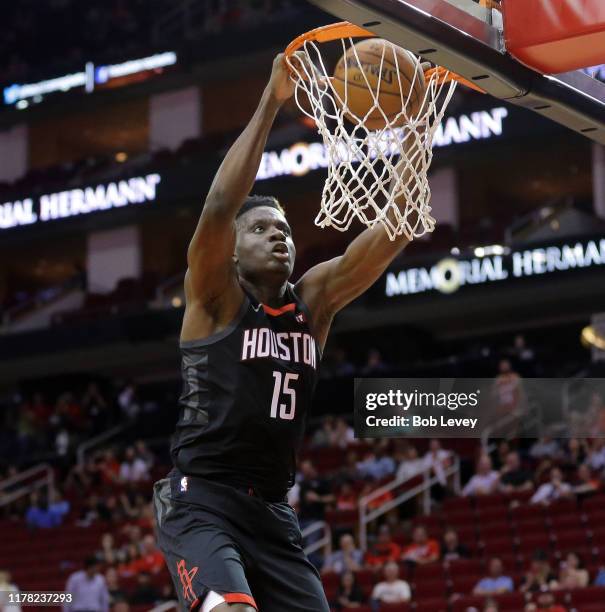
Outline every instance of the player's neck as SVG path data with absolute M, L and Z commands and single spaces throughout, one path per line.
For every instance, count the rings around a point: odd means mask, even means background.
M 267 284 L 253 283 L 241 277 L 240 277 L 239 281 L 242 287 L 259 302 L 273 308 L 278 308 L 284 305 L 286 297 L 287 281 L 283 282 L 279 285 L 271 285 Z

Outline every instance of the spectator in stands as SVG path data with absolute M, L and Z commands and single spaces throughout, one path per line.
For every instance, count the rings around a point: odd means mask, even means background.
M 108 424 L 112 418 L 107 400 L 102 395 L 97 384 L 93 382 L 88 385 L 81 401 L 82 407 L 89 420 L 89 429 L 95 432 L 102 431 Z
M 362 368 L 361 371 L 362 376 L 371 376 L 381 374 L 388 370 L 388 365 L 384 362 L 380 351 L 375 348 L 371 348 L 368 353 L 366 363 Z
M 482 610 L 482 612 L 499 612 L 499 607 L 496 601 L 492 599 L 487 599 Z
M 113 534 L 108 531 L 101 536 L 101 548 L 94 554 L 99 562 L 105 565 L 113 565 L 117 563 L 118 559 L 118 551 L 115 547 L 115 540 Z
M 408 444 L 404 452 L 404 458 L 397 469 L 396 477 L 399 479 L 410 479 L 420 474 L 425 471 L 426 462 L 424 459 L 420 458 L 416 447 L 411 444 Z
M 344 481 L 337 496 L 336 505 L 336 509 L 341 511 L 350 510 L 356 510 L 358 506 L 358 499 L 359 497 L 356 493 L 350 481 Z
M 498 472 L 492 469 L 492 462 L 488 455 L 482 454 L 478 461 L 476 473 L 469 481 L 463 489 L 462 496 L 477 496 L 493 494 L 498 488 L 500 476 Z
M 470 550 L 464 545 L 459 543 L 459 539 L 458 534 L 454 528 L 447 528 L 444 533 L 441 548 L 441 557 L 444 562 L 448 562 L 454 560 L 468 558 L 470 557 Z
M 337 348 L 334 352 L 333 361 L 333 368 L 334 376 L 339 377 L 351 377 L 355 375 L 355 366 L 351 363 L 345 350 L 341 348 Z
M 583 566 L 581 559 L 576 553 L 571 552 L 567 554 L 565 561 L 561 562 L 559 577 L 559 588 L 566 589 L 584 588 L 589 584 L 589 573 Z
M 21 606 L 18 604 L 10 601 L 10 595 L 18 595 L 20 592 L 18 587 L 11 582 L 11 576 L 9 572 L 5 571 L 0 571 L 0 609 L 3 612 L 21 612 Z
M 512 349 L 510 350 L 511 355 L 519 366 L 520 371 L 523 376 L 530 377 L 535 375 L 535 351 L 527 345 L 525 338 L 522 334 L 517 334 L 514 339 Z
M 353 449 L 346 453 L 345 464 L 340 470 L 339 475 L 342 480 L 347 480 L 354 481 L 359 478 L 359 472 L 357 466 L 359 462 L 357 453 Z
M 65 499 L 63 497 L 60 491 L 56 488 L 52 488 L 49 492 L 50 497 L 48 507 L 49 514 L 53 517 L 55 525 L 60 525 L 69 513 L 71 508 L 70 503 Z
M 158 548 L 154 536 L 151 534 L 147 534 L 143 539 L 141 547 L 141 556 L 136 563 L 136 569 L 138 573 L 142 572 L 146 572 L 150 574 L 157 574 L 162 570 L 165 564 L 163 555 Z
M 409 601 L 411 597 L 411 591 L 407 582 L 403 580 L 399 579 L 399 568 L 396 562 L 390 561 L 384 565 L 384 580 L 376 584 L 372 592 L 371 597 L 373 609 L 376 611 L 381 603 L 401 603 Z
M 533 593 L 550 589 L 557 588 L 557 577 L 552 571 L 549 563 L 547 553 L 542 550 L 537 550 L 534 554 L 530 566 L 523 579 L 520 589 L 523 592 Z
M 370 547 L 366 555 L 365 563 L 369 566 L 377 569 L 384 565 L 387 561 L 398 561 L 401 555 L 401 547 L 392 541 L 390 529 L 388 525 L 382 525 L 379 529 L 377 539 L 373 546 Z
M 451 452 L 442 448 L 441 443 L 439 439 L 431 439 L 429 443 L 429 449 L 424 456 L 425 468 L 430 470 L 437 478 L 441 486 L 445 487 L 447 483 L 445 473 L 446 468 L 451 464 L 452 458 Z
M 146 443 L 142 440 L 137 440 L 135 443 L 135 451 L 138 459 L 142 461 L 146 464 L 148 472 L 153 466 L 155 462 L 155 458 L 153 454 L 147 447 Z
M 555 598 L 553 593 L 549 592 L 541 592 L 536 597 L 536 603 L 530 603 L 526 605 L 525 612 L 567 612 L 566 608 L 560 605 L 555 603 Z
M 530 500 L 530 503 L 537 504 L 548 505 L 553 502 L 562 499 L 569 499 L 573 497 L 573 491 L 571 485 L 563 480 L 563 476 L 562 472 L 558 467 L 553 467 L 550 473 L 550 480 L 539 487 Z
M 594 493 L 602 488 L 602 481 L 597 477 L 593 475 L 588 465 L 587 464 L 583 464 L 578 467 L 576 478 L 573 487 L 573 493 L 576 495 L 586 495 Z
M 550 436 L 546 436 L 539 439 L 530 447 L 529 454 L 533 459 L 541 460 L 542 459 L 551 459 L 559 457 L 561 453 L 561 450 L 557 441 Z
M 35 491 L 30 494 L 30 505 L 25 514 L 25 519 L 28 527 L 32 529 L 44 528 L 43 529 L 55 527 L 56 525 L 56 518 L 49 512 L 48 503 L 45 497 Z
M 407 562 L 420 565 L 431 563 L 438 560 L 439 556 L 439 545 L 436 539 L 429 538 L 425 526 L 418 526 L 414 528 L 412 535 L 412 543 L 403 549 L 402 555 L 402 559 Z
M 118 484 L 119 480 L 120 464 L 116 458 L 113 449 L 110 448 L 103 451 L 101 458 L 97 465 L 100 471 L 101 480 L 103 484 L 108 485 Z
M 144 459 L 138 456 L 137 455 L 134 447 L 130 446 L 125 449 L 124 459 L 120 466 L 119 475 L 120 481 L 124 483 L 148 481 L 150 478 L 148 466 Z
M 605 567 L 600 567 L 595 578 L 594 585 L 595 586 L 601 586 L 605 587 Z
M 363 562 L 363 552 L 355 546 L 354 536 L 349 533 L 341 535 L 339 542 L 339 549 L 331 553 L 326 559 L 321 572 L 335 572 L 341 574 L 347 571 L 354 572 L 362 568 Z
M 593 471 L 601 471 L 605 469 L 605 438 L 594 438 L 586 463 Z
M 110 606 L 112 606 L 119 601 L 127 600 L 127 595 L 125 591 L 120 588 L 118 572 L 114 567 L 109 567 L 105 573 L 105 577 L 109 598 Z
M 501 492 L 509 494 L 527 491 L 531 491 L 534 487 L 531 473 L 522 468 L 520 456 L 517 451 L 512 451 L 507 454 L 504 467 L 500 470 L 499 488 Z
M 124 554 L 124 560 L 118 567 L 118 572 L 120 577 L 136 576 L 139 571 L 139 562 L 141 558 L 141 554 L 139 548 L 136 544 L 130 543 L 125 547 Z
M 502 561 L 498 558 L 493 558 L 489 560 L 488 571 L 488 575 L 480 580 L 473 589 L 473 595 L 495 595 L 501 593 L 512 592 L 515 588 L 511 577 L 504 575 Z
M 151 605 L 157 602 L 161 596 L 159 592 L 152 582 L 150 573 L 146 571 L 141 571 L 137 577 L 137 585 L 131 597 L 131 603 L 136 605 L 143 604 Z
M 356 581 L 355 576 L 352 571 L 345 571 L 341 576 L 336 597 L 336 601 L 332 603 L 333 608 L 339 611 L 344 608 L 353 608 L 358 607 L 364 602 L 363 594 Z
M 308 524 L 312 521 L 323 520 L 325 512 L 326 506 L 335 502 L 336 498 L 331 492 L 330 483 L 319 477 L 313 463 L 309 460 L 305 460 L 300 465 L 301 476 L 300 487 L 300 513 L 299 517 L 302 524 Z
M 589 450 L 587 443 L 585 439 L 571 438 L 566 443 L 562 453 L 561 463 L 566 466 L 573 468 L 582 464 L 586 461 Z
M 501 440 L 498 444 L 496 449 L 493 451 L 492 456 L 493 464 L 495 469 L 500 470 L 503 468 L 506 462 L 506 458 L 509 453 L 512 450 L 510 444 L 507 440 Z
M 498 414 L 502 415 L 509 414 L 514 411 L 520 406 L 521 392 L 521 377 L 513 370 L 511 362 L 507 359 L 503 359 L 499 362 L 498 369 L 498 374 L 494 382 L 492 393 L 495 403 L 495 407 Z
M 395 462 L 388 452 L 388 439 L 377 440 L 372 450 L 366 454 L 363 460 L 357 466 L 360 476 L 364 478 L 370 478 L 376 480 L 381 480 L 386 477 L 393 475 L 395 471 Z
M 66 611 L 109 612 L 109 594 L 104 576 L 99 573 L 99 566 L 98 562 L 93 556 L 85 560 L 84 565 L 84 569 L 73 573 L 69 577 L 66 584 L 65 591 L 72 594 L 72 602 L 63 605 L 63 611 Z
M 131 421 L 136 419 L 141 409 L 137 393 L 137 388 L 135 384 L 131 382 L 126 385 L 120 392 L 118 396 L 118 404 L 123 415 L 124 416 Z
M 344 449 L 355 440 L 354 431 L 352 427 L 341 417 L 335 419 L 332 442 L 332 446 L 335 446 Z
M 320 448 L 331 447 L 334 433 L 334 420 L 331 415 L 327 415 L 322 418 L 321 427 L 316 430 L 311 439 L 311 443 L 310 444 L 312 448 Z

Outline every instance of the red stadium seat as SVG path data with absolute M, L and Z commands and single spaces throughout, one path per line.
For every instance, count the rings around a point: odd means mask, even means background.
M 510 593 L 504 593 L 493 596 L 499 607 L 500 611 L 510 610 L 519 611 L 523 609 L 524 605 L 524 595 L 519 592 L 514 592 Z
M 441 580 L 445 579 L 445 570 L 443 566 L 439 561 L 434 563 L 430 563 L 423 565 L 419 565 L 414 568 L 413 577 L 415 581 L 436 580 Z
M 601 513 L 605 510 L 605 494 L 602 493 L 583 500 L 581 507 L 583 511 L 589 514 L 594 511 Z
M 411 603 L 405 602 L 407 603 L 387 604 L 383 603 L 380 607 L 380 612 L 411 612 L 412 608 Z M 353 612 L 353 610 L 350 611 Z
M 515 551 L 512 536 L 495 538 L 483 541 L 483 546 L 484 554 L 488 557 L 496 557 L 505 554 L 514 554 Z
M 479 573 L 475 574 L 469 574 L 453 575 L 451 576 L 452 592 L 462 595 L 467 595 L 471 594 L 474 588 L 479 581 L 483 577 L 484 573 Z
M 472 596 L 464 596 L 466 597 L 461 597 L 453 601 L 451 608 L 452 612 L 467 612 L 468 608 L 475 607 L 479 611 L 485 602 L 486 597 Z
M 555 532 L 555 540 L 553 544 L 556 550 L 572 550 L 582 548 L 587 548 L 588 546 L 587 533 L 583 530 L 573 530 L 575 531 Z
M 449 519 L 449 515 L 453 513 L 471 513 L 472 511 L 471 498 L 463 497 L 452 497 L 447 499 L 443 503 L 443 511 L 446 518 Z
M 509 512 L 506 506 L 491 506 L 476 511 L 477 520 L 479 524 L 496 523 L 509 523 Z
M 415 603 L 414 612 L 448 612 L 449 608 L 448 602 L 446 599 L 435 598 L 431 599 L 426 599 Z
M 552 529 L 558 531 L 584 529 L 584 522 L 581 515 L 577 513 L 572 514 L 557 514 L 549 516 L 547 520 Z
M 480 524 L 479 527 L 479 534 L 480 540 L 488 540 L 505 536 L 512 539 L 512 526 L 507 522 L 502 523 L 494 523 L 486 525 Z
M 448 562 L 448 572 L 450 576 L 476 574 L 481 574 L 484 572 L 485 564 L 483 559 L 459 559 Z
M 571 598 L 574 606 L 579 606 L 580 610 L 584 610 L 584 605 L 594 605 L 601 604 L 601 610 L 605 610 L 605 587 L 588 587 L 581 589 L 576 589 L 571 592 Z
M 414 586 L 413 590 L 414 594 L 414 599 L 417 600 L 438 597 L 438 596 L 445 597 L 447 593 L 448 584 L 445 578 L 438 580 L 427 580 L 414 582 Z
M 550 538 L 547 534 L 537 534 L 533 535 L 524 535 L 523 537 L 519 536 L 519 552 L 526 554 L 532 554 L 537 549 L 548 551 L 551 543 Z
M 350 529 L 355 527 L 359 519 L 359 515 L 357 510 L 330 510 L 325 512 L 325 521 L 334 529 Z

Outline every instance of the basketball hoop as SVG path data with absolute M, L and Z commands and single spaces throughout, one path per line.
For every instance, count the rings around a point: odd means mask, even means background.
M 375 90 L 364 74 L 365 83 L 354 85 L 368 88 L 371 95 L 372 106 L 364 116 L 356 115 L 350 108 L 348 85 L 339 94 L 327 69 L 320 44 L 332 41 L 340 41 L 343 56 L 348 53 L 349 62 L 344 62 L 344 81 L 348 84 L 347 64 L 355 59 L 359 72 L 364 73 L 353 39 L 376 36 L 371 32 L 344 21 L 312 30 L 298 37 L 286 48 L 285 55 L 295 85 L 295 99 L 302 112 L 314 120 L 323 139 L 327 156 L 328 172 L 322 195 L 320 212 L 314 222 L 320 227 L 330 226 L 340 231 L 346 231 L 355 217 L 370 228 L 381 222 L 391 240 L 403 234 L 410 240 L 433 231 L 436 220 L 431 216 L 430 191 L 427 175 L 432 159 L 434 137 L 458 82 L 481 91 L 477 86 L 440 67 L 422 70 L 420 61 L 409 53 L 417 68 L 407 93 L 403 87 L 397 53 L 399 48 L 386 40 L 380 58 L 376 60 L 381 75 L 385 60 L 385 53 L 389 46 L 393 57 L 402 110 L 394 114 L 385 112 L 380 103 L 380 77 Z M 414 112 L 409 112 L 410 98 L 418 89 L 424 93 L 421 103 L 416 98 Z M 377 116 L 382 127 L 373 131 L 368 125 L 370 116 L 375 123 Z M 400 207 L 395 203 L 402 199 L 406 202 Z M 417 82 L 424 74 L 424 84 Z

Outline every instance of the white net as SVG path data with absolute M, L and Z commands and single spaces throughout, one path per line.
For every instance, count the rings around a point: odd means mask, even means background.
M 410 240 L 433 231 L 435 224 L 430 205 L 431 194 L 427 174 L 431 164 L 433 139 L 456 86 L 456 81 L 447 81 L 447 73 L 435 70 L 424 73 L 417 58 L 407 51 L 408 60 L 416 63 L 411 84 L 401 77 L 399 47 L 385 41 L 380 58 L 374 60 L 379 67 L 378 74 L 382 76 L 385 63 L 394 62 L 401 105 L 399 112 L 386 111 L 381 106 L 381 77 L 372 87 L 352 38 L 341 38 L 342 54 L 349 52 L 349 61 L 344 62 L 344 86 L 338 92 L 322 56 L 321 45 L 309 39 L 288 60 L 296 86 L 295 97 L 300 110 L 314 120 L 325 145 L 328 167 L 328 175 L 323 191 L 320 212 L 315 220 L 316 225 L 346 231 L 355 217 L 369 228 L 381 222 L 391 240 L 403 234 Z M 356 87 L 360 87 L 359 74 L 363 75 L 362 87 L 367 87 L 371 95 L 371 107 L 364 116 L 356 116 L 349 106 L 351 96 L 348 75 L 354 68 L 358 68 Z M 368 125 L 380 124 L 379 129 L 371 130 Z

